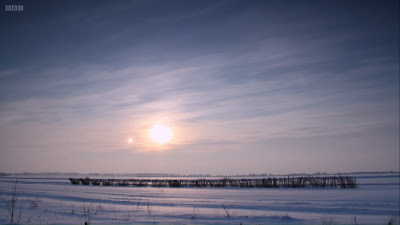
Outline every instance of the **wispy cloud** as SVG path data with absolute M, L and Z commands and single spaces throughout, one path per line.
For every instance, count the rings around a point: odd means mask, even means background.
M 352 132 L 352 126 L 360 128 L 364 123 L 351 123 L 347 120 L 341 123 L 338 118 L 343 115 L 355 119 L 359 118 L 359 112 L 369 115 L 365 120 L 377 120 L 382 117 L 380 108 L 388 106 L 379 101 L 356 104 L 346 101 L 350 97 L 358 102 L 367 101 L 371 97 L 385 95 L 386 86 L 374 87 L 368 84 L 374 84 L 376 78 L 366 79 L 362 82 L 354 83 L 354 76 L 364 76 L 387 71 L 387 67 L 366 65 L 362 67 L 351 67 L 339 75 L 323 71 L 318 65 L 330 62 L 324 59 L 309 61 L 287 53 L 267 54 L 264 60 L 259 53 L 250 50 L 239 56 L 233 56 L 229 60 L 218 54 L 200 56 L 183 61 L 176 61 L 172 64 L 155 63 L 144 65 L 134 65 L 116 69 L 105 66 L 87 66 L 70 70 L 65 68 L 48 70 L 42 72 L 48 81 L 45 85 L 36 80 L 22 84 L 32 91 L 41 91 L 47 95 L 30 96 L 25 99 L 3 104 L 2 121 L 54 123 L 88 120 L 94 117 L 127 120 L 141 120 L 166 113 L 174 116 L 174 121 L 191 124 L 208 123 L 208 130 L 218 125 L 225 129 L 216 137 L 226 135 L 238 140 L 250 134 L 263 138 L 289 137 L 343 133 Z M 312 70 L 303 66 L 312 62 L 315 66 Z M 277 67 L 283 74 L 277 74 Z M 233 137 L 233 130 L 239 134 Z M 285 63 L 281 63 L 282 58 L 286 58 Z M 52 81 L 51 76 L 57 77 Z M 216 134 L 211 131 L 210 136 Z M 236 70 L 230 71 L 233 66 Z

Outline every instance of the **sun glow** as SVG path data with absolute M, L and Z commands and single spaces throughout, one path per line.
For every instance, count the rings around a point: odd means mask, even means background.
M 172 132 L 170 128 L 163 125 L 155 125 L 157 126 L 153 126 L 150 130 L 150 136 L 153 141 L 158 143 L 161 144 L 165 143 L 171 140 L 172 136 Z

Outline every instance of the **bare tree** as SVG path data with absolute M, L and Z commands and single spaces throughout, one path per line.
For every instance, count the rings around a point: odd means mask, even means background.
M 11 195 L 8 200 L 7 198 L 1 197 L 1 198 L 5 205 L 10 215 L 11 216 L 10 221 L 12 224 L 14 222 L 14 218 L 16 211 L 16 206 L 18 202 L 18 198 L 20 193 L 20 189 L 18 186 L 18 180 L 16 180 L 13 187 L 12 186 Z M 22 206 L 20 206 L 18 221 L 19 223 L 21 216 Z
M 148 200 L 147 202 L 147 211 L 149 215 L 150 217 L 151 215 L 152 207 L 150 205 Z
M 85 204 L 84 202 L 83 207 L 83 211 L 85 218 L 85 225 L 90 225 L 92 221 L 93 216 L 97 214 L 99 212 L 104 210 L 104 209 L 103 205 L 99 204 L 98 203 L 97 208 L 94 203 Z
M 136 211 L 138 211 L 140 206 L 141 199 L 141 195 L 137 203 Z
M 321 224 L 324 225 L 332 225 L 336 223 L 333 217 L 324 216 L 322 217 L 321 218 Z
M 396 224 L 397 220 L 396 217 L 392 216 L 388 222 L 387 221 L 387 225 L 392 225 Z
M 224 210 L 226 214 L 226 215 L 228 218 L 231 217 L 230 213 L 227 209 L 224 203 L 223 205 Z
M 190 219 L 195 219 L 197 216 L 198 210 L 199 212 L 199 207 L 193 207 L 193 210 L 191 214 L 190 215 Z

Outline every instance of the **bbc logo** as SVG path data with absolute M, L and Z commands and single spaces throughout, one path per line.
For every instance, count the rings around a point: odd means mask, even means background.
M 5 11 L 24 11 L 24 9 L 23 5 L 5 5 Z

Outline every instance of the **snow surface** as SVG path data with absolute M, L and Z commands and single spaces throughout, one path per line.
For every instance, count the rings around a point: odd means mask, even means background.
M 359 186 L 355 189 L 325 189 L 305 188 L 301 189 L 231 188 L 169 188 L 72 185 L 67 178 L 58 176 L 46 177 L 36 175 L 0 176 L 0 194 L 5 201 L 10 198 L 12 188 L 17 179 L 20 190 L 20 196 L 16 210 L 18 220 L 18 213 L 21 205 L 22 211 L 19 224 L 84 224 L 87 219 L 83 209 L 92 206 L 92 216 L 91 223 L 96 224 L 196 224 L 355 224 L 355 216 L 358 224 L 386 224 L 393 216 L 399 225 L 400 195 L 399 176 L 398 172 L 389 174 L 373 174 L 356 176 Z M 0 224 L 10 222 L 10 216 L 4 203 L 0 201 Z

